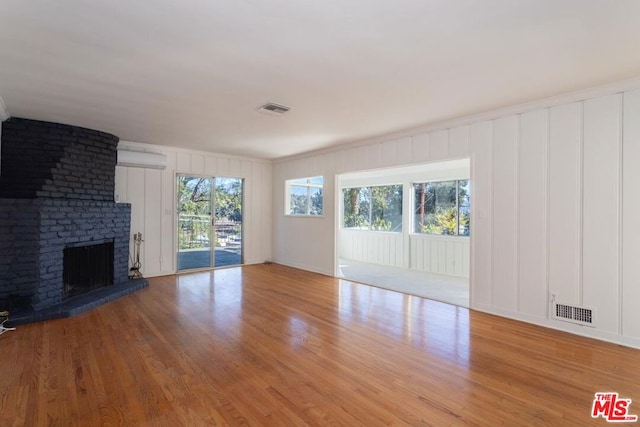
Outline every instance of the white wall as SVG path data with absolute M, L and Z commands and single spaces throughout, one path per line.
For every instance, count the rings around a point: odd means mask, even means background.
M 116 201 L 132 203 L 131 233 L 141 232 L 145 241 L 142 246 L 142 272 L 146 277 L 176 273 L 175 213 L 175 190 L 176 174 L 180 173 L 209 176 L 218 176 L 244 178 L 244 260 L 246 264 L 261 263 L 271 258 L 271 197 L 272 165 L 267 161 L 241 158 L 153 145 L 133 143 L 121 141 L 119 147 L 130 147 L 167 154 L 167 168 L 163 170 L 116 166 Z
M 349 229 L 340 229 L 338 237 L 339 251 L 339 258 L 401 268 L 405 267 L 404 233 L 395 232 L 389 232 Z
M 274 261 L 332 275 L 334 271 L 335 239 L 335 175 L 341 173 L 470 156 L 472 164 L 471 308 L 628 345 L 640 347 L 640 284 L 633 266 L 640 257 L 640 167 L 640 81 L 634 81 L 621 88 L 614 85 L 455 121 L 449 128 L 422 132 L 392 140 L 366 142 L 341 149 L 276 161 L 273 169 L 274 213 Z M 325 214 L 323 218 L 299 220 L 285 217 L 282 210 L 284 179 L 322 174 L 325 178 Z M 553 291 L 560 302 L 590 306 L 596 310 L 596 327 L 584 327 L 551 319 L 549 297 Z
M 433 273 L 468 278 L 470 273 L 470 238 L 462 236 L 445 236 L 422 234 L 411 234 L 409 237 L 410 246 L 409 253 L 410 259 L 409 264 L 412 269 Z

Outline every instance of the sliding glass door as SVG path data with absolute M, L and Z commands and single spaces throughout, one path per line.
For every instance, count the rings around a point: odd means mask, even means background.
M 236 265 L 242 264 L 243 246 L 243 179 L 218 177 L 215 180 L 215 200 L 214 219 L 215 249 L 214 263 L 216 267 Z
M 212 241 L 213 237 L 212 222 L 213 192 L 213 178 L 178 175 L 177 180 L 177 217 L 178 241 L 177 270 L 183 270 L 209 268 L 213 266 L 212 259 Z
M 243 180 L 236 178 L 177 175 L 177 239 L 178 243 L 177 262 L 177 271 L 237 265 L 243 263 L 243 229 L 242 225 L 243 207 Z

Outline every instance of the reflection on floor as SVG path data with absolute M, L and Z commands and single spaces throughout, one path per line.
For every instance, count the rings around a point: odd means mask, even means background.
M 349 260 L 340 258 L 338 276 L 345 279 L 426 298 L 469 308 L 469 279 L 398 268 Z
M 181 250 L 178 254 L 178 270 L 184 270 L 211 267 L 210 251 L 209 247 L 204 249 Z M 232 266 L 241 264 L 241 254 L 240 248 L 235 249 L 227 248 L 215 248 L 215 267 Z

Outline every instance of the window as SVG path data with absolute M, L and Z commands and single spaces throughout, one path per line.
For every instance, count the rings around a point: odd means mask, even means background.
M 289 215 L 296 215 L 315 216 L 322 215 L 323 211 L 323 176 L 319 176 L 297 179 L 287 180 L 285 184 L 285 192 L 286 198 L 285 213 Z
M 445 235 L 451 235 L 470 236 L 470 180 L 456 180 L 454 181 L 415 183 L 414 188 L 415 201 L 414 220 L 414 232 L 419 233 Z
M 402 232 L 402 185 L 391 185 L 389 186 L 361 187 L 347 188 L 343 188 L 343 226 L 346 228 L 352 228 L 376 231 L 385 231 Z

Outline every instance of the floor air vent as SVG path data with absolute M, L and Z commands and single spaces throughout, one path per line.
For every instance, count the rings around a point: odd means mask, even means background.
M 554 303 L 553 310 L 553 318 L 583 325 L 595 327 L 595 310 L 591 308 L 567 305 L 564 304 Z

